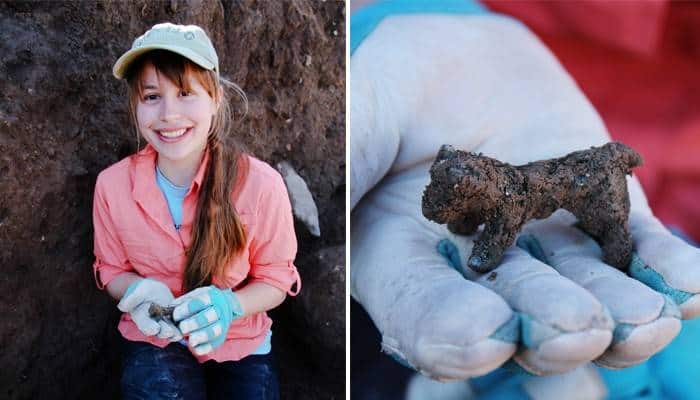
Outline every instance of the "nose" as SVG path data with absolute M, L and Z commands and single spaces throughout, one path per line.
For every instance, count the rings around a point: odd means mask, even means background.
M 176 120 L 180 117 L 180 105 L 177 98 L 178 97 L 168 96 L 167 95 L 162 97 L 160 104 L 159 116 L 161 121 L 167 122 L 171 121 Z

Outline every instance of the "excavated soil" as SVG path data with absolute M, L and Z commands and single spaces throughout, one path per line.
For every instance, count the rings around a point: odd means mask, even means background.
M 307 182 L 318 206 L 322 236 L 313 238 L 302 224 L 297 224 L 299 247 L 297 265 L 304 281 L 303 292 L 272 313 L 276 325 L 272 343 L 276 351 L 283 399 L 327 399 L 344 397 L 344 299 L 344 252 L 337 250 L 345 243 L 345 131 L 345 3 L 306 0 L 272 1 L 173 0 L 160 2 L 0 2 L 0 83 L 0 259 L 3 268 L 0 277 L 0 344 L 0 399 L 118 398 L 119 360 L 117 322 L 119 314 L 109 295 L 96 289 L 92 275 L 92 196 L 96 176 L 102 169 L 135 151 L 136 140 L 127 115 L 125 84 L 112 78 L 111 65 L 135 38 L 157 22 L 194 23 L 207 29 L 218 51 L 222 73 L 243 87 L 250 100 L 250 113 L 238 129 L 238 138 L 254 155 L 273 164 L 287 159 Z

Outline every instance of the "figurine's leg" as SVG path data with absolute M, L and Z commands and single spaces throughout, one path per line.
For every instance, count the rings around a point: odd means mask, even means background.
M 470 235 L 476 232 L 477 228 L 478 230 L 479 222 L 478 213 L 474 213 L 472 214 L 467 214 L 463 215 L 458 219 L 449 221 L 447 226 L 450 232 L 457 234 L 464 235 Z
M 611 213 L 599 215 L 605 215 L 605 218 L 591 219 L 585 219 L 578 215 L 579 221 L 578 226 L 590 236 L 594 238 L 601 248 L 603 253 L 603 261 L 608 264 L 625 271 L 630 263 L 633 249 L 633 245 L 629 228 L 626 218 L 614 217 L 611 209 Z
M 478 272 L 483 273 L 493 270 L 500 262 L 504 252 L 513 242 L 521 226 L 514 226 L 499 220 L 498 222 L 487 222 L 484 230 L 475 241 L 471 255 L 467 263 L 468 267 Z
M 621 270 L 626 271 L 631 261 L 633 248 L 633 244 L 630 231 L 626 220 L 619 220 L 609 225 L 609 229 L 605 233 L 602 238 L 603 261 L 608 264 L 616 267 Z

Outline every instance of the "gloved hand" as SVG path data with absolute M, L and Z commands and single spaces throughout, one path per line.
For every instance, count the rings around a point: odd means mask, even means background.
M 195 289 L 174 300 L 173 304 L 175 308 L 173 312 L 173 319 L 177 323 L 183 335 L 189 335 L 188 341 L 189 345 L 197 355 L 207 354 L 224 343 L 231 322 L 245 313 L 235 293 L 230 289 L 220 289 L 213 285 Z
M 464 269 L 475 237 L 453 235 L 445 226 L 426 221 L 421 212 L 421 193 L 429 181 L 428 169 L 442 143 L 518 165 L 608 143 L 610 138 L 599 116 L 548 50 L 519 22 L 499 15 L 422 15 L 393 16 L 382 21 L 354 53 L 351 60 L 351 238 L 351 294 L 364 306 L 382 335 L 382 349 L 404 363 L 436 379 L 455 379 L 483 375 L 512 357 L 529 372 L 544 375 L 567 371 L 592 360 L 610 367 L 624 367 L 644 360 L 664 346 L 679 332 L 679 314 L 688 319 L 700 314 L 700 252 L 670 234 L 652 214 L 637 179 L 628 177 L 631 205 L 630 226 L 637 255 L 628 276 L 601 262 L 599 249 L 593 241 L 573 227 L 565 212 L 527 226 L 527 239 L 508 249 L 498 269 L 483 275 Z M 538 259 L 530 254 L 537 246 L 547 257 Z M 452 269 L 450 259 L 461 271 Z
M 162 318 L 157 319 L 150 316 L 149 307 L 154 303 L 163 306 L 168 306 L 174 299 L 170 289 L 164 284 L 156 280 L 150 279 L 139 279 L 130 284 L 117 306 L 123 312 L 128 312 L 140 331 L 145 335 L 150 336 L 156 336 L 161 339 L 166 339 L 170 341 L 178 341 L 183 338 L 179 330 L 172 322 Z

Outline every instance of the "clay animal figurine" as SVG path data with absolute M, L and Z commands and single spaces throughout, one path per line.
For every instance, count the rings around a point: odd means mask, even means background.
M 161 319 L 165 319 L 171 322 L 173 317 L 173 312 L 175 308 L 174 306 L 162 306 L 156 303 L 152 303 L 149 307 L 149 314 L 151 318 L 155 318 L 156 320 Z
M 424 191 L 422 201 L 422 213 L 428 219 L 447 226 L 452 233 L 468 235 L 475 233 L 480 225 L 485 227 L 476 240 L 467 265 L 479 273 L 489 272 L 499 264 L 505 250 L 512 245 L 522 226 L 530 220 L 546 218 L 559 208 L 567 209 L 578 218 L 577 226 L 596 239 L 602 248 L 605 262 L 625 271 L 631 260 L 633 247 L 628 222 L 630 205 L 625 175 L 631 173 L 631 169 L 642 164 L 642 157 L 632 149 L 621 143 L 612 142 L 600 147 L 574 152 L 560 158 L 532 162 L 521 166 L 515 166 L 478 154 L 458 150 L 443 144 L 430 170 L 431 181 Z

